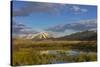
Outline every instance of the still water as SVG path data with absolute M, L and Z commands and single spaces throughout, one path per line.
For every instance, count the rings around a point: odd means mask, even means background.
M 52 63 L 56 64 L 63 63 L 76 62 L 74 60 L 68 61 L 70 60 L 66 61 L 68 60 L 64 61 L 65 58 L 74 58 L 80 55 L 80 54 L 89 55 L 87 54 L 92 54 L 94 52 L 86 52 L 75 50 L 47 50 L 45 51 L 40 51 L 41 54 L 45 54 L 52 55 L 56 56 L 58 60 L 54 59 L 52 59 L 51 58 L 50 63 Z

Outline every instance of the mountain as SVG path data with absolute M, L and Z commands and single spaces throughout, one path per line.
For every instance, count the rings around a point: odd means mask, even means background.
M 89 30 L 85 31 L 74 33 L 70 35 L 64 36 L 57 39 L 64 40 L 97 40 L 97 32 L 93 31 L 87 31 Z
M 49 34 L 45 32 L 39 32 L 41 33 L 34 34 L 30 34 L 26 36 L 26 39 L 45 39 L 49 38 Z

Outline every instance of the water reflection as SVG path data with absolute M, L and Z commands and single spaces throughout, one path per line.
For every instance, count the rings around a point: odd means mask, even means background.
M 89 55 L 94 53 L 92 52 L 86 52 L 75 50 L 47 50 L 45 51 L 40 51 L 41 54 L 52 55 L 57 57 L 52 59 L 51 60 L 50 58 L 49 63 L 56 63 L 54 64 L 64 63 L 75 62 L 76 60 L 74 59 L 83 54 L 88 56 Z
M 40 51 L 41 54 L 45 54 L 58 55 L 62 55 L 67 54 L 65 55 L 74 56 L 79 55 L 80 51 L 72 50 L 48 50 L 44 51 Z

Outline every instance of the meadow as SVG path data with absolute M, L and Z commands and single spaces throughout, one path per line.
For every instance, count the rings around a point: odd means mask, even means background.
M 60 63 L 64 63 L 79 62 L 83 62 L 96 61 L 97 59 L 97 42 L 95 41 L 59 41 L 47 40 L 35 41 L 28 39 L 13 39 L 12 44 L 12 64 L 13 66 L 26 65 L 34 65 L 47 64 Z M 66 51 L 70 51 L 68 50 L 73 50 L 78 51 L 78 54 L 73 56 L 73 55 L 66 54 Z M 54 51 L 50 54 L 49 51 L 52 50 Z

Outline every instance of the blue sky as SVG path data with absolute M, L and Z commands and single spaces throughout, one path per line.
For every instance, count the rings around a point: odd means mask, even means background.
M 67 4 L 47 3 L 33 2 L 17 1 L 13 1 L 13 17 L 12 15 L 13 21 L 14 21 L 18 23 L 21 23 L 28 26 L 29 27 L 30 27 L 35 30 L 39 30 L 37 29 L 41 30 L 46 29 L 50 27 L 56 26 L 57 25 L 61 25 L 73 23 L 74 21 L 87 20 L 92 19 L 96 19 L 97 17 L 97 7 L 92 5 L 81 5 L 71 4 Z

